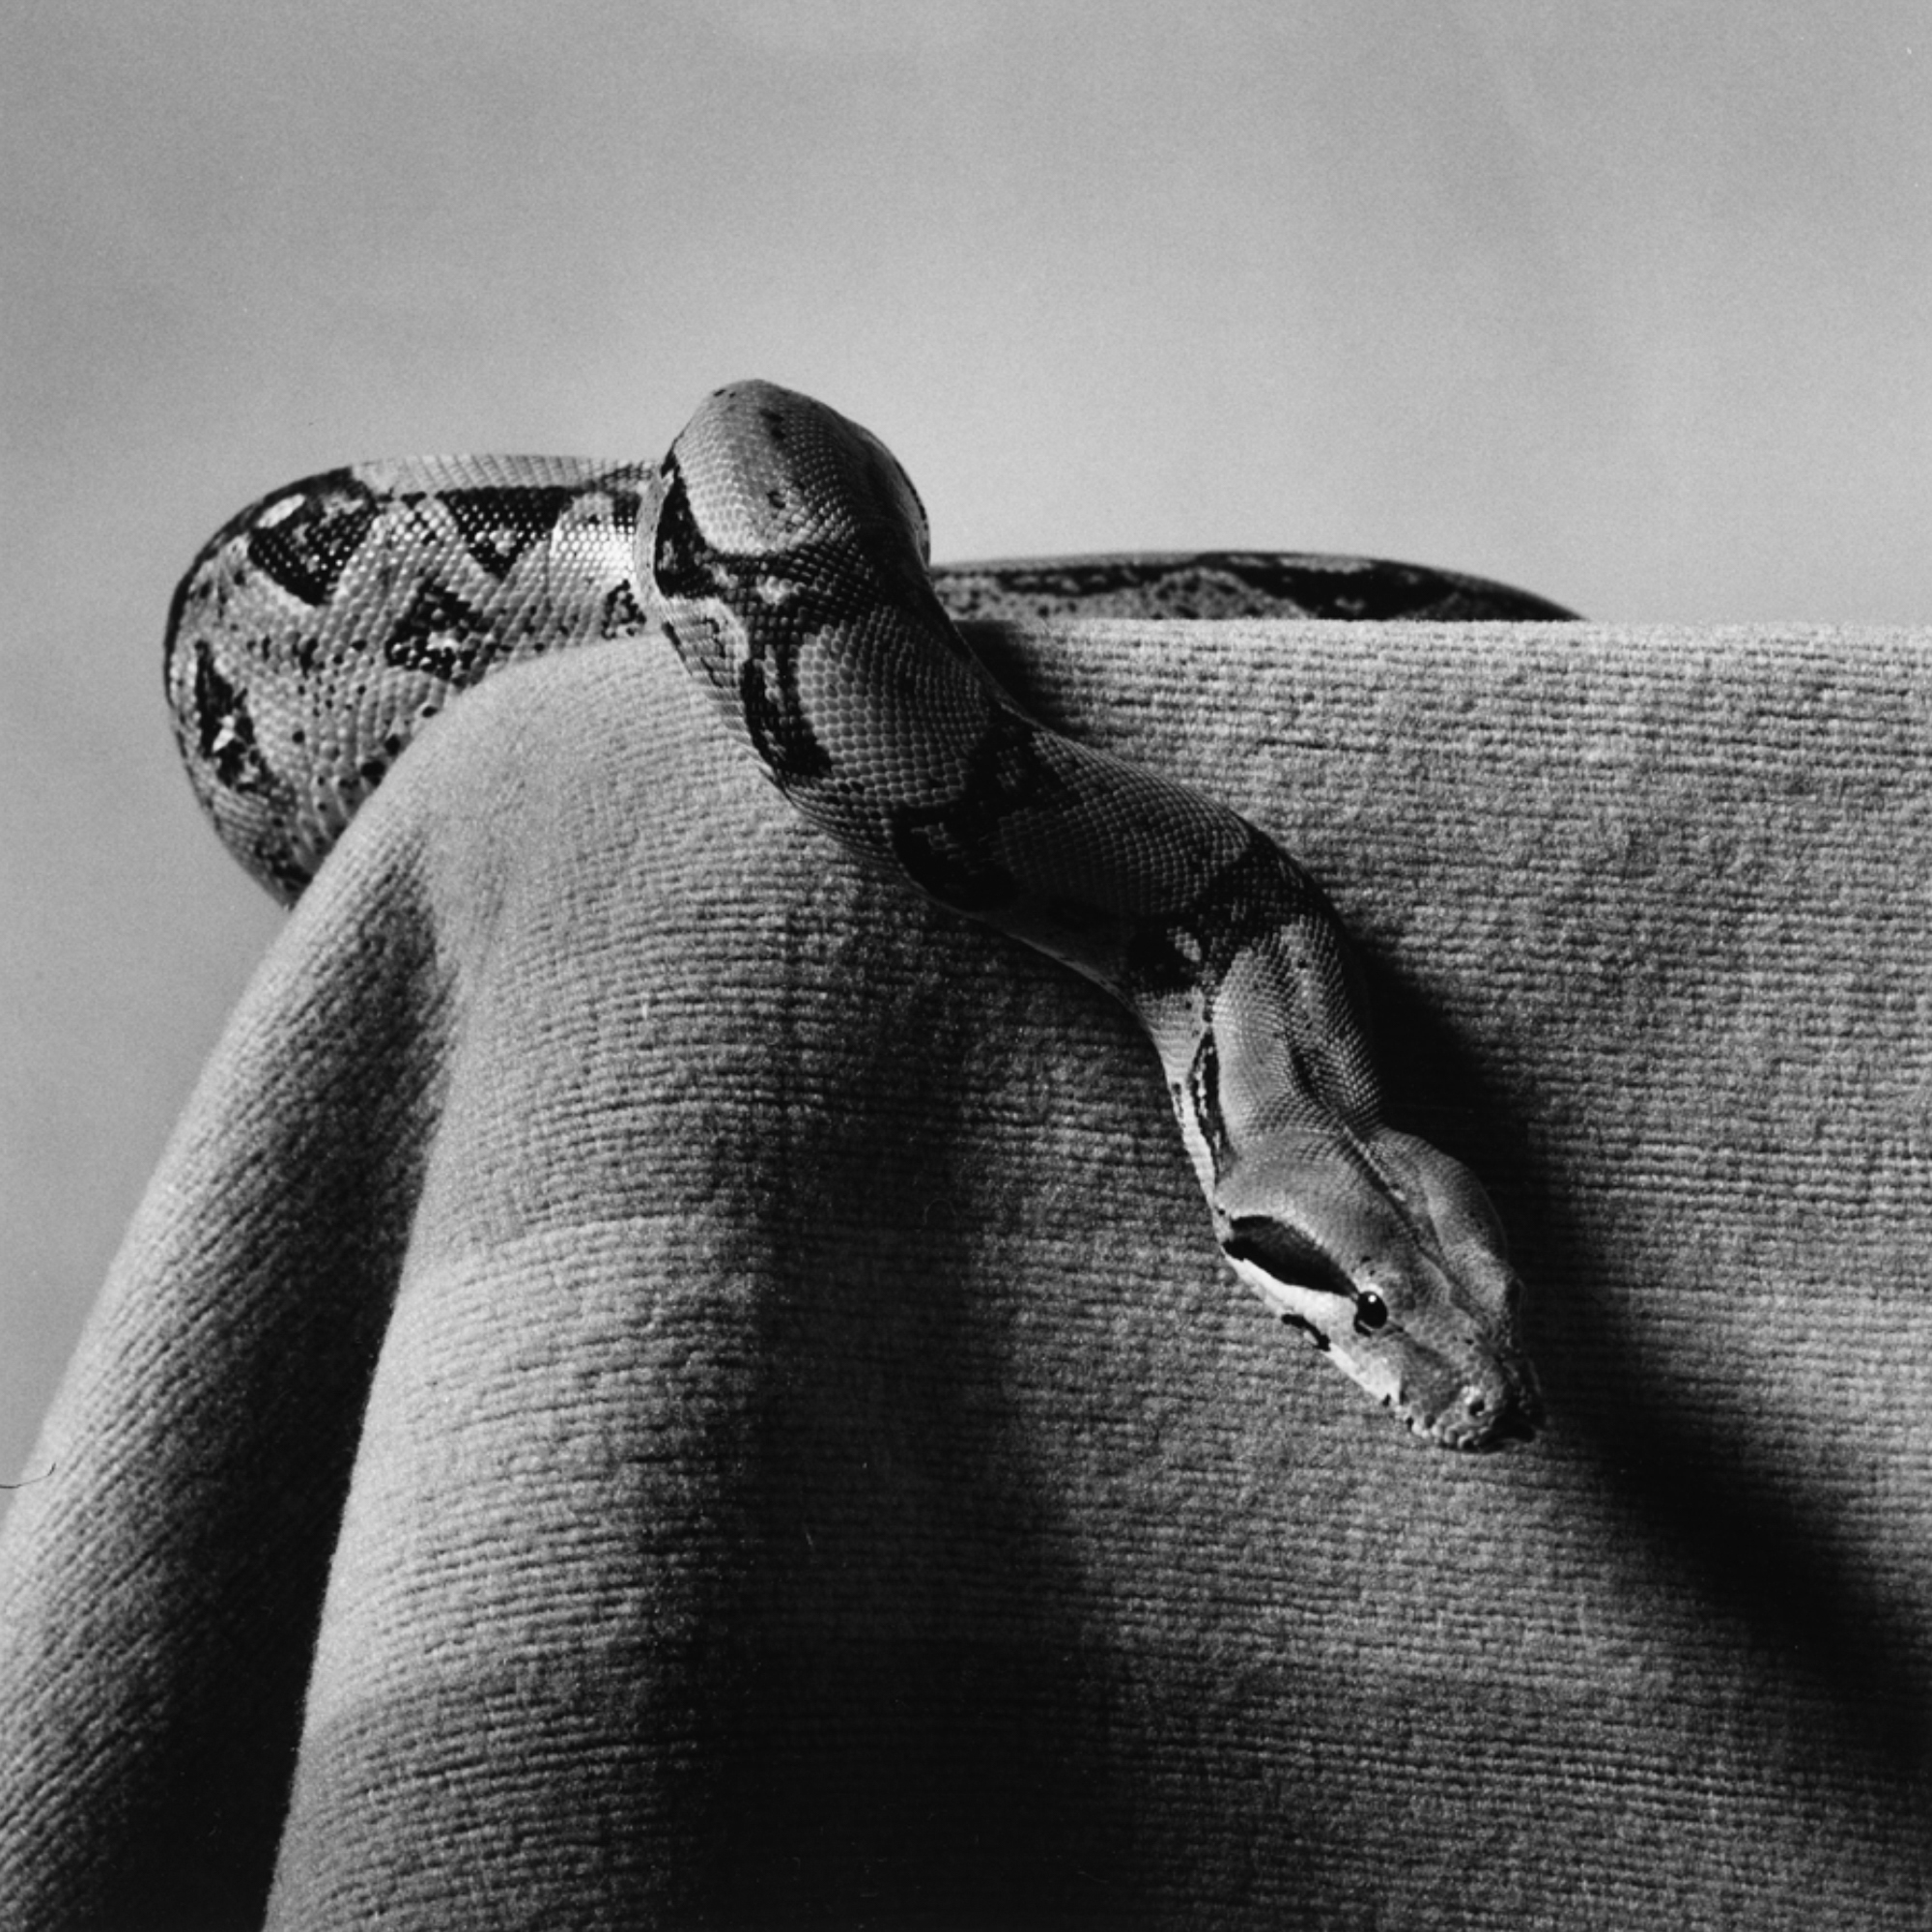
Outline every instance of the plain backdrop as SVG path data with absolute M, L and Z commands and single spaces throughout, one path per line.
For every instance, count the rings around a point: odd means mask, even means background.
M 149 1169 L 229 1008 L 282 919 L 201 824 L 176 762 L 158 688 L 161 629 L 173 582 L 215 525 L 279 482 L 364 455 L 494 449 L 656 456 L 707 388 L 753 374 L 814 392 L 885 436 L 919 482 L 944 556 L 1232 545 L 1363 551 L 1497 575 L 1606 620 L 1923 623 L 1932 610 L 1932 6 L 1928 1 L 1279 0 L 1179 7 L 1129 0 L 398 0 L 9 3 L 0 16 L 0 1474 L 28 1474 L 31 1436 Z

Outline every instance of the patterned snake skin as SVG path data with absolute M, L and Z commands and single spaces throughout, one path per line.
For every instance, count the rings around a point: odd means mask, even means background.
M 431 459 L 361 465 L 292 484 L 242 512 L 206 545 L 174 596 L 165 674 L 178 742 L 197 793 L 231 851 L 279 897 L 293 899 L 411 736 L 457 692 L 499 667 L 575 643 L 663 632 L 787 799 L 810 820 L 947 906 L 992 923 L 1103 985 L 1134 1011 L 1156 1049 L 1222 1252 L 1239 1279 L 1423 1439 L 1451 1448 L 1488 1448 L 1533 1433 L 1538 1398 L 1518 1333 L 1519 1287 L 1483 1190 L 1460 1163 L 1383 1123 L 1348 943 L 1321 890 L 1265 834 L 1189 789 L 1048 731 L 1018 709 L 976 661 L 952 620 L 1077 614 L 1552 619 L 1572 614 L 1542 600 L 1472 578 L 1360 559 L 1235 553 L 928 568 L 924 516 L 912 485 L 882 443 L 822 404 L 753 382 L 711 395 L 659 466 L 528 457 Z

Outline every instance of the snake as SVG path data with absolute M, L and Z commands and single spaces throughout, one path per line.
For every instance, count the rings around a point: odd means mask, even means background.
M 1263 829 L 1186 784 L 1054 731 L 1026 712 L 980 663 L 959 626 L 1073 615 L 1557 620 L 1571 611 L 1488 580 L 1372 558 L 1224 551 L 931 565 L 926 516 L 914 485 L 881 440 L 822 403 L 764 382 L 738 382 L 708 395 L 660 463 L 482 456 L 369 462 L 305 478 L 257 499 L 205 544 L 174 593 L 164 673 L 177 742 L 197 796 L 227 847 L 278 898 L 297 898 L 384 773 L 455 695 L 506 666 L 592 640 L 662 639 L 790 806 L 847 850 L 954 912 L 987 923 L 1095 982 L 1126 1007 L 1153 1045 L 1219 1252 L 1239 1283 L 1428 1445 L 1480 1451 L 1534 1436 L 1543 1409 L 1521 1333 L 1522 1288 L 1489 1196 L 1463 1162 L 1385 1122 L 1359 958 L 1322 887 Z

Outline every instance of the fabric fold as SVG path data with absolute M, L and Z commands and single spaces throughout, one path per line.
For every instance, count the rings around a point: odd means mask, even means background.
M 1616 632 L 1588 626 L 1086 625 L 980 635 L 997 668 L 1055 724 L 1212 791 L 1268 827 L 1322 879 L 1364 947 L 1394 1121 L 1447 1147 L 1488 1181 L 1517 1244 L 1552 1425 L 1535 1445 L 1474 1461 L 1415 1448 L 1226 1278 L 1145 1040 L 1089 985 L 865 871 L 793 818 L 716 728 L 668 651 L 613 644 L 522 668 L 465 698 L 402 759 L 290 920 L 188 1108 L 103 1292 L 0 1543 L 0 1922 L 20 1926 L 1553 1924 L 1923 1925 L 1932 1712 L 1932 1324 L 1927 1308 L 1932 675 L 1921 640 L 1896 633 Z

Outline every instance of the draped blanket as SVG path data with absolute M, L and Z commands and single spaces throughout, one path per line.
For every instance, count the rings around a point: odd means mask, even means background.
M 1932 1913 L 1932 653 L 1902 634 L 1084 624 L 980 639 L 1025 700 L 1063 728 L 1204 786 L 1268 827 L 1325 882 L 1366 953 L 1393 1119 L 1463 1157 L 1490 1184 L 1517 1247 L 1551 1422 L 1537 1443 L 1480 1459 L 1420 1449 L 1237 1288 L 1220 1264 L 1146 1042 L 1103 995 L 998 936 L 913 900 L 792 820 L 660 649 L 621 643 L 525 668 L 464 699 L 408 753 L 293 917 L 191 1102 L 107 1284 L 0 1544 L 0 1923 L 12 1928 L 432 1927 L 1925 1927 Z

